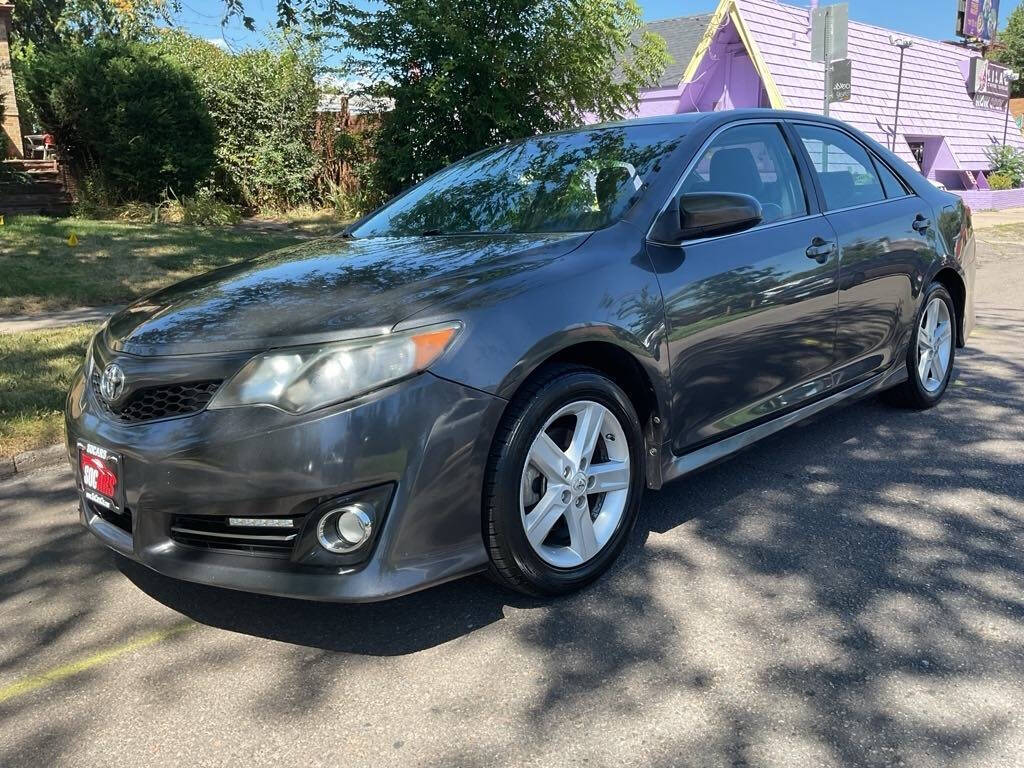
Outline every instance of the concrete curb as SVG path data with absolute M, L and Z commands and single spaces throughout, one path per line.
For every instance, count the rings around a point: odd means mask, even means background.
M 66 460 L 66 450 L 64 444 L 58 444 L 47 447 L 17 454 L 12 457 L 0 457 L 0 481 L 8 479 L 28 472 L 58 464 Z

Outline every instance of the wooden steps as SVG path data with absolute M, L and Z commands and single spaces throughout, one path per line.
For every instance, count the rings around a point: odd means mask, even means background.
M 0 182 L 0 214 L 36 214 L 58 216 L 67 216 L 70 212 L 73 200 L 65 182 L 65 176 L 55 159 L 48 160 L 12 160 L 4 161 L 4 166 L 20 174 L 12 181 Z

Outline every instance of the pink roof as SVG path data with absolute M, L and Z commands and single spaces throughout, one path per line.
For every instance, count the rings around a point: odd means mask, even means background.
M 970 59 L 978 55 L 961 47 L 851 21 L 849 25 L 849 56 L 853 62 L 852 101 L 832 105 L 831 115 L 850 123 L 884 145 L 888 144 L 895 109 L 900 50 L 888 42 L 892 33 L 914 41 L 905 56 L 899 131 L 902 136 L 943 136 L 962 170 L 983 170 L 990 166 L 984 151 L 993 143 L 1002 143 L 1005 113 L 976 107 L 966 90 L 965 77 Z M 769 0 L 735 0 L 743 21 L 761 53 L 788 109 L 821 113 L 824 82 L 824 65 L 810 62 L 809 10 Z M 1024 138 L 1010 120 L 1009 143 L 1024 148 Z M 897 154 L 913 165 L 913 158 L 904 140 L 897 142 Z

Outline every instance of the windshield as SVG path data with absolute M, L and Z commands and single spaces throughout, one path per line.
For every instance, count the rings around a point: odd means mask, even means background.
M 660 161 L 675 149 L 683 137 L 683 126 L 676 124 L 629 125 L 536 137 L 471 157 L 444 170 L 378 212 L 351 233 L 357 237 L 492 233 L 526 233 L 591 231 L 615 223 L 630 210 L 660 168 Z

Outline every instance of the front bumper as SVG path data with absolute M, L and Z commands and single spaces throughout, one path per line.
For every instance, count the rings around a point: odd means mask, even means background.
M 169 577 L 233 589 L 307 599 L 354 602 L 388 599 L 483 569 L 488 561 L 481 534 L 481 491 L 490 442 L 505 403 L 501 399 L 426 373 L 346 404 L 298 418 L 263 406 L 203 412 L 187 417 L 127 426 L 106 416 L 80 374 L 74 381 L 65 410 L 69 455 L 77 471 L 77 443 L 90 442 L 121 454 L 124 504 L 132 517 L 127 531 L 105 520 L 87 502 L 80 503 L 81 523 L 109 547 Z M 312 509 L 323 502 L 382 485 L 391 487 L 390 503 L 368 558 L 354 565 L 311 565 L 291 559 L 196 548 L 174 541 L 170 530 L 175 515 L 281 517 Z

